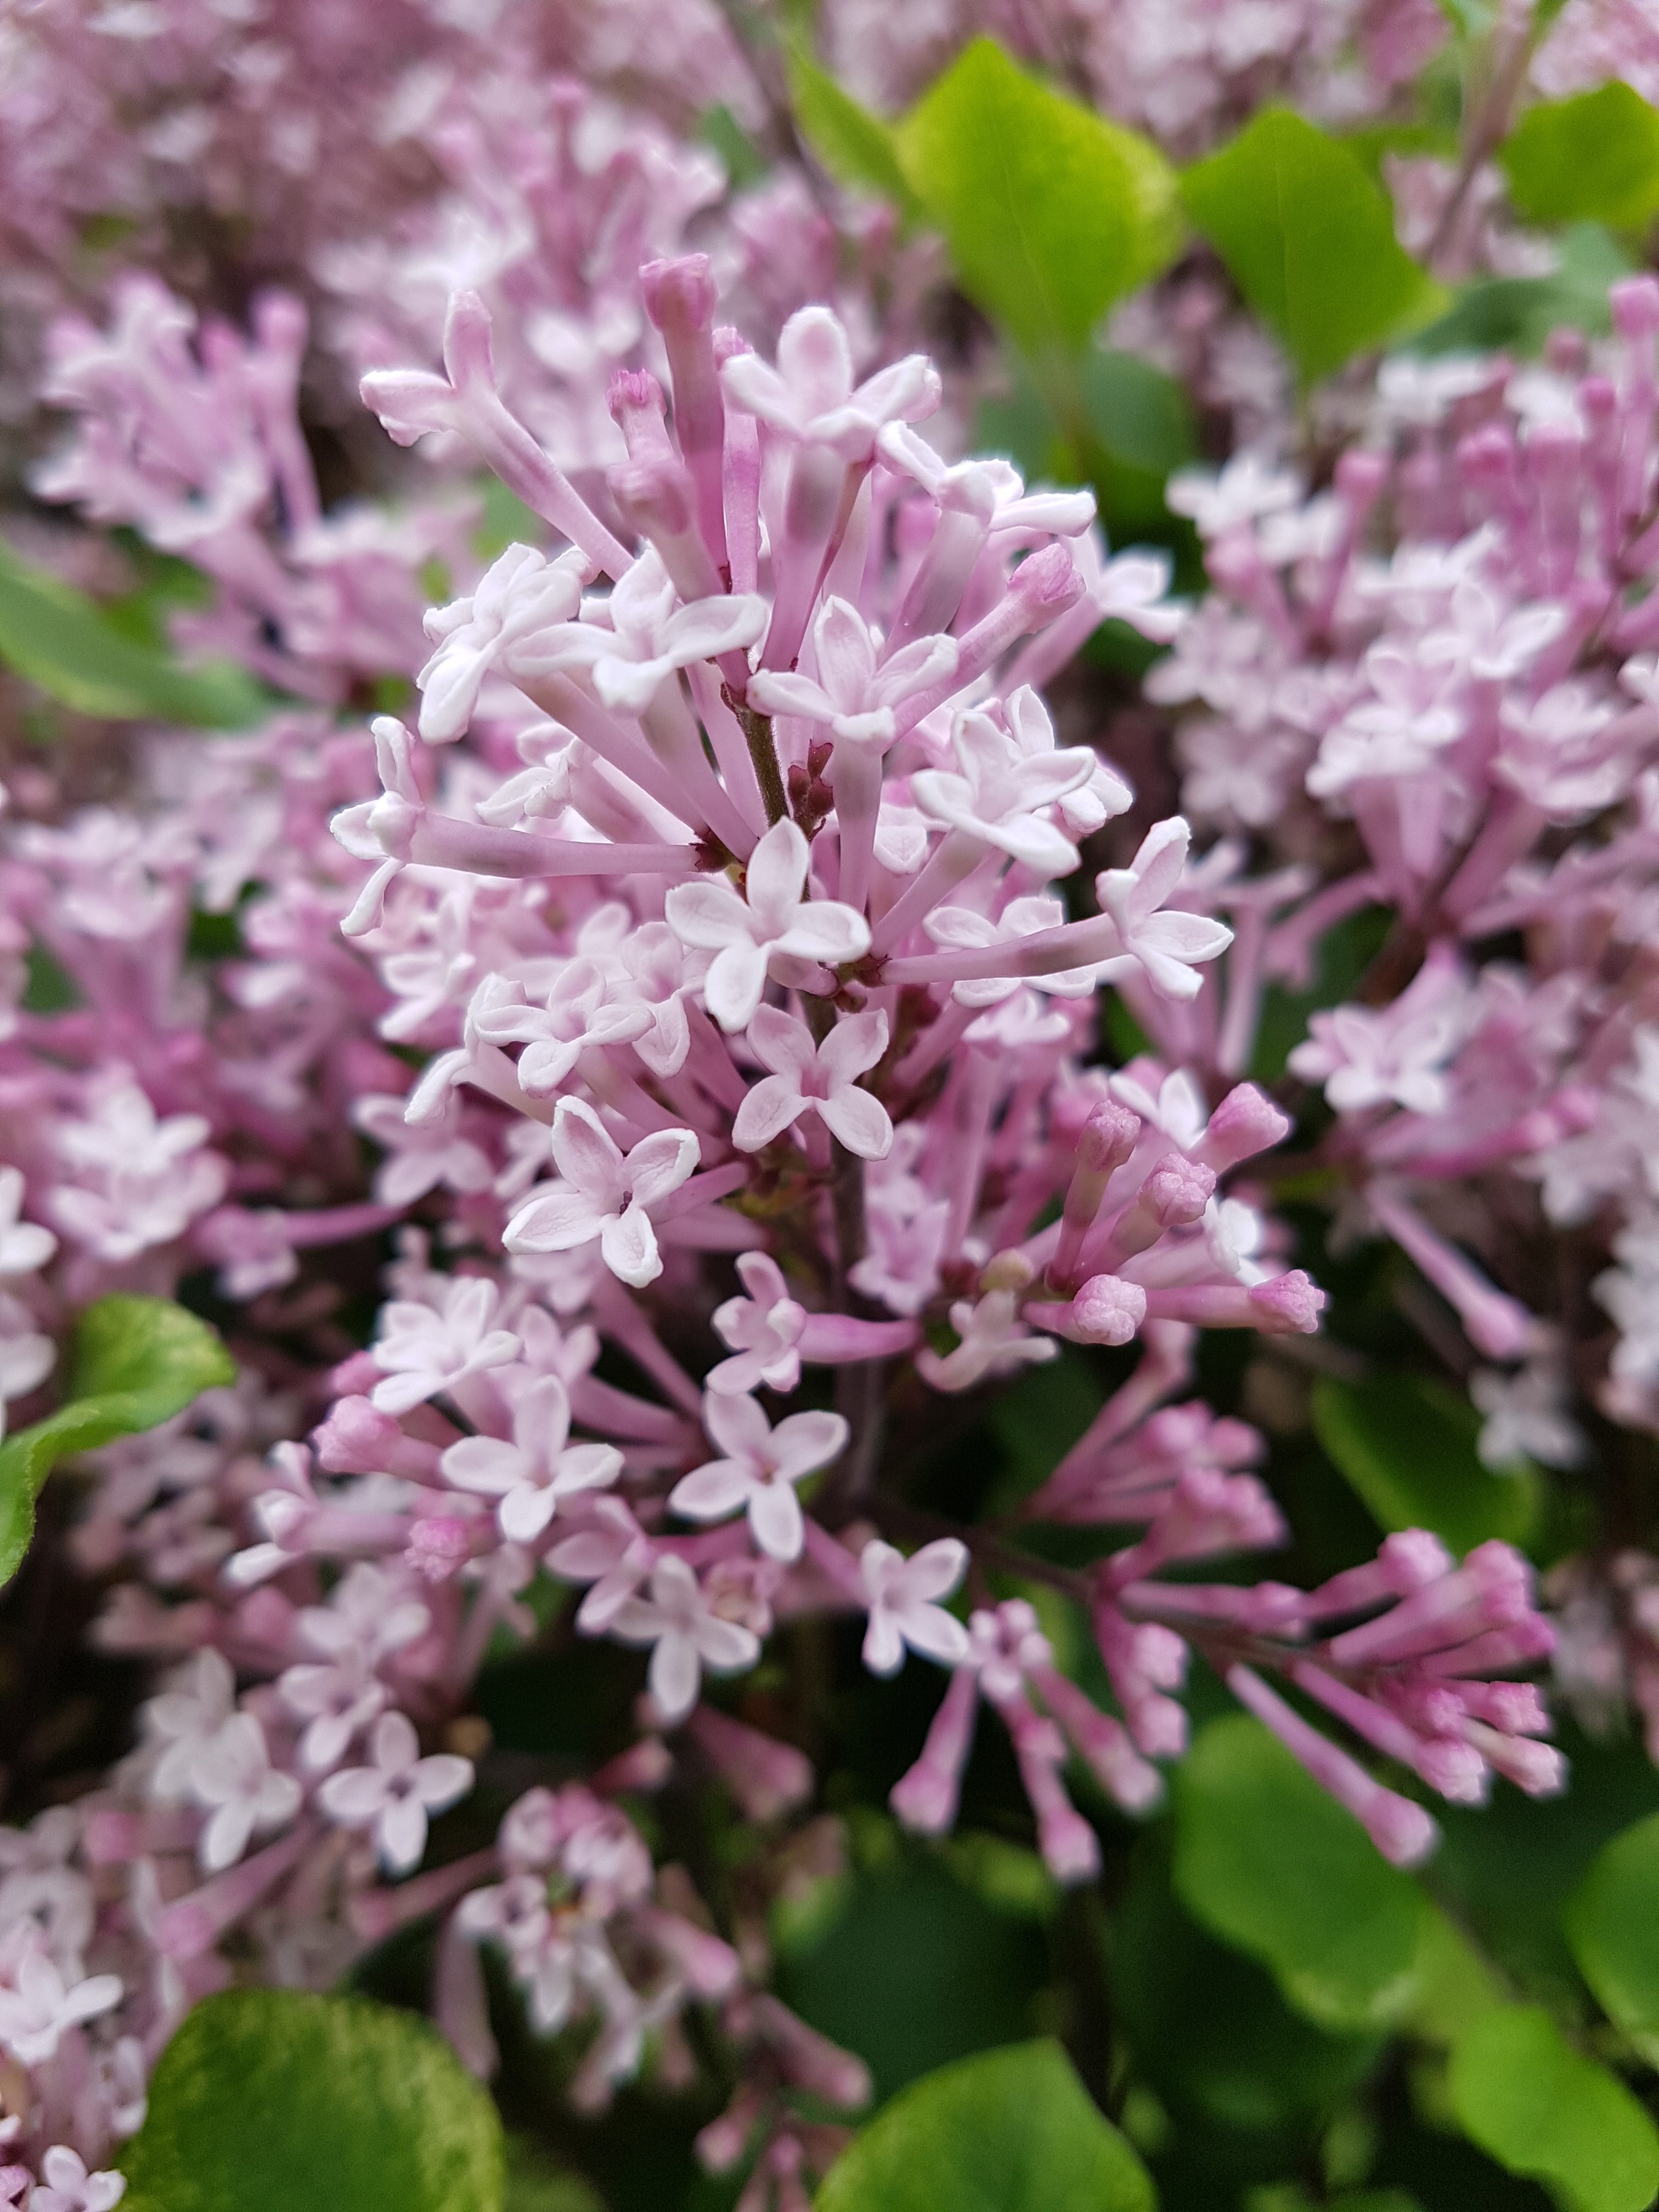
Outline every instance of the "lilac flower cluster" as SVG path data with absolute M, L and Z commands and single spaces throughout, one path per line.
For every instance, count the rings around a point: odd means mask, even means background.
M 1280 371 L 1259 331 L 1234 349 L 1228 407 L 1264 442 L 1170 488 L 1197 523 L 1212 588 L 1190 609 L 1160 556 L 1112 555 L 1086 495 L 957 453 L 938 367 L 900 348 L 932 264 L 884 214 L 829 210 L 788 168 L 709 222 L 723 186 L 684 100 L 762 112 L 722 19 L 686 8 L 646 67 L 644 12 L 492 27 L 489 68 L 452 12 L 416 7 L 382 136 L 310 203 L 295 283 L 391 437 L 442 471 L 435 493 L 326 507 L 301 427 L 300 292 L 263 290 L 244 331 L 131 274 L 52 329 L 42 395 L 71 418 L 33 489 L 188 559 L 212 603 L 177 624 L 179 641 L 221 653 L 292 702 L 226 739 L 159 735 L 97 800 L 27 762 L 0 848 L 0 1421 L 38 1410 L 73 1313 L 111 1290 L 169 1294 L 207 1279 L 235 1313 L 235 1389 L 106 1449 L 67 1541 L 105 1590 L 94 1639 L 157 1670 L 136 1748 L 98 1785 L 0 1840 L 0 2205 L 106 2212 L 151 2067 L 185 2009 L 234 1973 L 321 1987 L 417 1920 L 437 1924 L 434 2010 L 481 2075 L 494 2070 L 481 1953 L 499 1960 L 538 2032 L 588 2031 L 572 2094 L 595 2108 L 642 2070 L 696 2074 L 695 2007 L 738 2083 L 698 2146 L 711 2168 L 760 2141 L 746 2211 L 801 2212 L 842 2139 L 793 2100 L 854 2111 L 864 2069 L 768 1990 L 763 1915 L 721 1936 L 626 1802 L 716 1777 L 746 1816 L 775 1829 L 811 1802 L 811 1765 L 726 1709 L 798 1624 L 851 1623 L 881 1679 L 917 1657 L 947 1680 L 921 1752 L 890 1796 L 921 1835 L 952 1825 L 981 1705 L 1006 1732 L 1044 1862 L 1058 1882 L 1091 1879 L 1101 1845 L 1069 1784 L 1136 1814 L 1160 1798 L 1194 1653 L 1360 1822 L 1382 1853 L 1413 1866 L 1434 1848 L 1418 1791 L 1481 1802 L 1498 1777 L 1536 1796 L 1562 1786 L 1543 1700 L 1524 1677 L 1550 1655 L 1580 1711 L 1635 1702 L 1659 1743 L 1659 1564 L 1635 1551 L 1559 1568 L 1539 1612 L 1529 1569 L 1501 1542 L 1459 1561 L 1421 1529 L 1310 1589 L 1236 1577 L 1287 1534 L 1255 1429 L 1194 1397 L 1200 1331 L 1249 1331 L 1280 1372 L 1320 1330 L 1276 1190 L 1293 1123 L 1252 1077 L 1275 988 L 1305 987 L 1330 932 L 1383 908 L 1390 935 L 1350 1000 L 1314 1014 L 1282 1095 L 1304 1115 L 1298 1184 L 1334 1200 L 1339 1236 L 1387 1239 L 1412 1262 L 1412 1316 L 1467 1379 L 1492 1466 L 1571 1468 L 1589 1426 L 1659 1430 L 1659 1039 L 1649 1003 L 1659 738 L 1659 283 L 1614 293 L 1616 337 L 1557 343 L 1541 368 L 1486 356 L 1384 365 L 1365 433 L 1311 491 L 1278 456 Z M 1443 20 L 1434 8 L 1074 10 L 1086 71 L 1113 63 L 1113 104 L 1181 148 L 1354 46 L 1331 97 L 1354 114 L 1419 67 Z M 923 1511 L 907 1493 L 918 1439 L 972 1395 L 1057 1359 L 1064 1344 L 1137 1362 L 1073 1449 L 993 1527 Z M 550 1616 L 641 1683 L 631 1741 L 594 1774 L 527 1790 L 469 1829 L 489 1736 L 475 1686 Z M 1062 680 L 1108 619 L 1171 647 L 1145 686 L 1176 711 L 1182 812 L 1141 813 Z M 274 157 L 246 134 L 253 77 L 198 106 L 194 144 L 231 205 Z M 284 119 L 325 162 L 374 54 L 346 57 Z M 532 518 L 534 542 L 478 552 L 481 463 Z M 828 10 L 826 36 L 856 46 L 890 105 L 915 60 Z M 520 64 L 533 52 L 588 79 L 654 77 L 653 112 Z M 61 218 L 81 127 L 68 112 L 37 156 L 63 173 L 32 204 Z M 28 49 L 126 35 L 118 9 L 30 29 Z M 309 10 L 278 10 L 270 81 L 287 80 Z M 1062 1569 L 1030 1533 L 1084 1530 L 1093 1564 Z M 1103 994 L 1145 1048 L 1102 1064 Z M 899 27 L 942 51 L 969 26 L 910 10 Z M 147 217 L 157 185 L 75 179 Z M 366 1351 L 350 1289 L 383 1296 Z

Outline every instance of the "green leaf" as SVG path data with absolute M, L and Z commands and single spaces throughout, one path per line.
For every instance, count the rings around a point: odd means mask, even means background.
M 1449 1916 L 1425 1897 L 1416 1969 L 1417 1988 L 1407 2023 L 1414 2034 L 1427 2043 L 1443 2046 L 1454 2044 L 1475 2021 L 1504 2001 L 1503 1986 L 1485 1958 Z
M 704 112 L 698 120 L 697 137 L 718 155 L 726 168 L 730 185 L 740 191 L 757 184 L 766 176 L 769 165 L 763 155 L 727 105 L 718 102 Z
M 301 2212 L 304 2207 L 351 2212 L 503 2212 L 504 2164 L 501 2127 L 491 2100 L 435 2033 L 413 2014 L 359 1999 L 248 1988 L 213 1996 L 191 2011 L 162 2055 L 150 2086 L 147 2121 L 124 2155 L 127 2212 Z
M 1179 249 L 1181 229 L 1174 173 L 1152 142 L 1097 116 L 1018 68 L 994 40 L 974 40 L 895 129 L 903 172 L 927 213 L 945 234 L 963 287 L 1028 354 L 1038 358 L 1080 348 L 1111 303 L 1160 273 Z
M 1235 1714 L 1204 1729 L 1176 1778 L 1174 1879 L 1179 1898 L 1205 1926 L 1270 1968 L 1289 2003 L 1329 2030 L 1350 2032 L 1386 2026 L 1401 2015 L 1415 1996 L 1423 1905 L 1414 1883 L 1381 1857 L 1356 1820 L 1326 1795 L 1274 1737 L 1252 1718 Z
M 493 561 L 514 542 L 538 546 L 545 534 L 545 524 L 497 477 L 492 475 L 480 481 L 477 488 L 482 501 L 482 519 L 473 538 L 473 549 L 483 560 Z
M 813 1900 L 815 1910 L 778 1918 L 777 1993 L 811 2026 L 858 2055 L 870 2067 L 878 2098 L 889 2096 L 933 2067 L 1028 2035 L 1037 2024 L 1032 2008 L 1048 1978 L 1047 1954 L 1039 1923 L 989 1904 L 933 1852 L 896 1839 L 890 1860 L 824 1886 Z
M 1528 222 L 1548 224 L 1591 221 L 1620 230 L 1643 230 L 1659 210 L 1659 113 L 1628 84 L 1617 79 L 1577 96 L 1532 106 L 1498 153 L 1516 211 Z
M 1578 1967 L 1605 2011 L 1655 2065 L 1659 2066 L 1659 1817 L 1657 1814 L 1629 1827 L 1604 1847 L 1568 1905 L 1564 1918 L 1566 1935 Z
M 1459 2124 L 1474 2142 L 1510 2172 L 1542 2181 L 1568 2212 L 1643 2212 L 1659 2189 L 1659 2133 L 1641 2105 L 1612 2072 L 1573 2049 L 1543 2007 L 1498 2008 L 1477 2021 L 1454 2048 L 1447 2081 L 1451 2105 Z
M 1058 2045 L 1044 2040 L 978 2054 L 923 2077 L 892 2100 L 854 2140 L 825 2178 L 816 2201 L 817 2212 L 1153 2212 L 1155 2198 L 1151 2181 L 1129 2143 L 1101 2116 Z
M 1384 2049 L 1379 2034 L 1332 2035 L 1286 2005 L 1273 1978 L 1259 1964 L 1217 1942 L 1182 1910 L 1171 1892 L 1167 1852 L 1155 1836 L 1138 1852 L 1130 1885 L 1114 1923 L 1108 1960 L 1115 2017 L 1129 2039 L 1138 2071 L 1175 2117 L 1182 2136 L 1195 2127 L 1260 2144 L 1288 2163 L 1304 2148 L 1312 2131 L 1364 2079 Z
M 844 186 L 873 192 L 894 204 L 911 221 L 920 213 L 920 204 L 903 171 L 892 128 L 855 100 L 799 43 L 791 43 L 785 52 L 787 83 L 797 124 L 827 172 Z
M 605 2208 L 592 2185 L 577 2173 L 550 2165 L 534 2142 L 521 2136 L 509 2136 L 506 2144 L 507 2161 L 505 2212 L 605 2212 Z
M 1219 252 L 1245 298 L 1281 337 L 1304 380 L 1312 380 L 1437 312 L 1445 295 L 1395 240 L 1391 205 L 1354 151 L 1287 109 L 1264 108 L 1229 146 L 1185 172 L 1180 189 L 1188 216 Z
M 1314 1426 L 1321 1445 L 1386 1531 L 1420 1527 L 1434 1531 L 1460 1556 L 1492 1537 L 1524 1546 L 1537 1529 L 1542 1502 L 1542 1476 L 1528 1462 L 1497 1472 L 1481 1462 L 1476 1447 L 1481 1423 L 1476 1410 L 1462 1395 L 1432 1380 L 1411 1375 L 1385 1374 L 1351 1384 L 1328 1374 L 1317 1378 L 1310 1401 Z
M 76 712 L 109 720 L 157 720 L 214 728 L 240 728 L 262 720 L 270 708 L 265 695 L 246 672 L 228 661 L 186 667 L 107 616 L 90 598 L 58 579 L 31 567 L 0 544 L 0 659 Z
M 1542 277 L 1490 279 L 1465 288 L 1446 315 L 1411 337 L 1408 351 L 1428 356 L 1454 352 L 1502 350 L 1528 356 L 1540 353 L 1553 329 L 1574 327 L 1591 335 L 1604 335 L 1612 328 L 1607 295 L 1611 285 L 1631 272 L 1632 262 L 1602 227 L 1587 224 L 1577 226 L 1561 238 L 1557 270 Z
M 1638 1736 L 1597 1741 L 1562 1719 L 1556 1737 L 1570 1763 L 1571 1787 L 1558 1798 L 1530 1801 L 1512 1789 L 1499 1789 L 1486 1808 L 1437 1808 L 1443 1838 L 1433 1867 L 1434 1889 L 1516 1988 L 1570 2014 L 1584 2005 L 1583 1977 L 1573 1957 L 1565 1924 L 1568 1906 L 1603 1850 L 1620 1834 L 1659 1812 L 1659 1773 L 1646 1757 Z
M 60 1459 L 159 1425 L 188 1406 L 203 1390 L 234 1381 L 235 1368 L 216 1332 L 196 1316 L 167 1299 L 113 1293 L 85 1310 L 76 1328 L 71 1358 L 68 1400 L 57 1412 L 0 1443 L 0 1583 L 15 1575 L 33 1536 L 35 1499 L 50 1470 Z

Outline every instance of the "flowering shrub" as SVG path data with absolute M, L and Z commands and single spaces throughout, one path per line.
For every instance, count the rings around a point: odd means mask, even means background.
M 1659 2189 L 1650 2069 L 1659 2026 L 1659 281 L 1642 263 L 1659 195 L 1652 32 L 1635 10 L 1107 7 L 1027 21 L 827 4 L 817 28 L 663 9 L 223 11 L 161 6 L 17 15 L 0 106 L 14 470 L 0 568 L 0 1505 L 6 1814 L 0 1833 L 0 2202 L 37 2212 L 196 2212 L 325 2201 L 512 2212 L 543 2206 L 1301 2208 L 1530 2204 L 1640 2212 Z

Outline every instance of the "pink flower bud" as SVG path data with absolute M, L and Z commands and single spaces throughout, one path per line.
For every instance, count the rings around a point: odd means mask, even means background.
M 1091 1176 L 1106 1176 L 1128 1158 L 1140 1133 L 1140 1119 L 1131 1109 L 1109 1098 L 1093 1106 L 1076 1141 L 1076 1170 Z
M 1631 340 L 1651 337 L 1659 331 L 1659 280 L 1645 273 L 1623 279 L 1611 286 L 1608 296 L 1614 327 L 1620 337 Z
M 1054 543 L 1030 556 L 1015 568 L 1009 586 L 1038 619 L 1045 623 L 1064 611 L 1082 596 L 1085 586 L 1077 574 L 1069 549 L 1062 543 Z
M 1292 1127 L 1289 1117 L 1254 1084 L 1243 1082 L 1229 1092 L 1211 1116 L 1206 1131 L 1193 1153 L 1218 1175 L 1234 1165 L 1280 1143 Z
M 1216 1185 L 1214 1170 L 1173 1153 L 1157 1163 L 1149 1172 L 1139 1195 L 1162 1228 L 1186 1225 L 1201 1217 Z
M 1104 1274 L 1091 1278 L 1079 1290 L 1071 1304 L 1072 1330 L 1081 1340 L 1117 1346 L 1132 1341 L 1144 1322 L 1146 1310 L 1146 1294 L 1140 1285 L 1113 1275 Z
M 1267 1334 L 1316 1333 L 1328 1297 L 1304 1271 L 1297 1269 L 1251 1287 L 1247 1295 L 1258 1328 Z
M 396 1418 L 374 1407 L 367 1395 L 356 1395 L 340 1398 L 312 1437 L 320 1468 L 331 1474 L 366 1474 L 386 1472 L 404 1434 Z M 371 1362 L 373 1379 L 380 1380 L 380 1369 Z
M 439 1584 L 452 1578 L 471 1555 L 471 1524 L 453 1516 L 426 1516 L 415 1522 L 410 1528 L 409 1544 L 404 1554 L 404 1563 L 428 1581 Z
M 711 325 L 717 295 L 708 255 L 700 252 L 648 262 L 640 270 L 640 284 L 647 314 L 659 331 L 679 335 L 704 328 Z

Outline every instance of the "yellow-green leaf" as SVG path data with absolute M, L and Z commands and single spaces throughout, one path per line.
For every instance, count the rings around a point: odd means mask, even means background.
M 1027 354 L 1038 357 L 1080 349 L 1111 303 L 1160 273 L 1179 249 L 1182 230 L 1174 173 L 1154 144 L 1057 93 L 1016 64 L 993 40 L 975 40 L 895 129 L 902 170 L 927 213 L 945 234 L 962 286 Z

